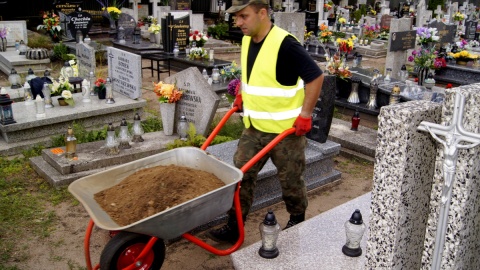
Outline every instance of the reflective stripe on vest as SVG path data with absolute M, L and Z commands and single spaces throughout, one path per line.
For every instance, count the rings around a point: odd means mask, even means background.
M 265 39 L 261 49 L 258 54 L 252 69 L 249 81 L 247 83 L 246 72 L 242 72 L 242 94 L 244 114 L 243 120 L 247 129 L 251 124 L 258 130 L 269 133 L 280 133 L 291 127 L 301 111 L 305 94 L 303 81 L 299 78 L 296 85 L 290 86 L 281 85 L 276 79 L 276 65 L 279 51 L 282 41 L 290 33 L 274 25 Z M 242 49 L 241 62 L 243 67 L 247 67 L 247 56 L 249 49 L 251 38 L 245 35 L 242 41 Z

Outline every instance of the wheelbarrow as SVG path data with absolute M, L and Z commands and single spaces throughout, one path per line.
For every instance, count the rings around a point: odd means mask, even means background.
M 200 148 L 190 147 L 177 148 L 121 165 L 117 167 L 79 179 L 69 185 L 68 189 L 82 204 L 87 211 L 91 218 L 87 227 L 84 243 L 84 249 L 87 269 L 122 269 L 126 270 L 135 269 L 161 269 L 165 256 L 165 247 L 164 240 L 182 237 L 216 255 L 224 256 L 232 253 L 237 250 L 243 243 L 245 236 L 239 196 L 240 186 L 243 175 L 248 170 L 276 145 L 287 136 L 295 132 L 295 128 L 290 128 L 280 134 L 250 160 L 240 169 L 223 162 L 207 154 L 205 150 L 233 113 L 237 111 L 238 107 L 232 107 L 221 120 L 204 143 Z M 118 225 L 100 206 L 94 199 L 94 194 L 118 184 L 127 177 L 137 171 L 146 168 L 172 164 L 210 172 L 219 178 L 226 185 L 188 201 L 125 226 Z M 238 222 L 239 238 L 237 242 L 229 248 L 221 250 L 214 247 L 194 236 L 188 232 L 199 226 L 203 225 L 231 209 L 232 199 L 236 210 L 235 214 Z M 90 255 L 90 239 L 94 225 L 105 230 L 119 232 L 105 245 L 100 258 L 100 263 L 92 267 Z

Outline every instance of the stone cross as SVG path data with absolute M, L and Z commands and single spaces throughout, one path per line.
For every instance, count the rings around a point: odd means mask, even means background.
M 417 129 L 424 131 L 428 131 L 436 141 L 440 142 L 443 146 L 444 156 L 443 168 L 444 182 L 441 197 L 441 203 L 435 239 L 435 243 L 431 269 L 441 269 L 442 255 L 444 248 L 446 232 L 448 220 L 448 215 L 452 194 L 452 188 L 455 176 L 458 149 L 467 149 L 472 148 L 480 144 L 480 134 L 466 131 L 462 124 L 465 98 L 461 93 L 457 92 L 455 98 L 455 104 L 452 119 L 452 123 L 448 126 L 422 121 Z M 438 135 L 443 136 L 444 139 L 439 138 Z M 469 143 L 464 145 L 464 142 Z
M 440 21 L 442 14 L 443 16 L 443 12 L 441 6 L 442 5 L 437 5 L 437 10 L 436 8 L 435 13 L 437 17 L 436 16 L 438 22 L 439 21 Z
M 385 11 L 389 10 L 389 1 L 382 0 L 381 3 L 380 8 L 381 6 L 381 15 L 387 14 L 390 13 Z
M 284 8 L 285 6 L 285 12 L 292 12 L 296 11 L 294 9 L 294 1 L 292 0 L 286 0 L 282 5 Z
M 140 1 L 141 0 L 129 0 L 129 3 L 132 3 L 133 9 L 133 16 L 135 20 L 135 22 L 138 22 L 138 5 Z
M 426 9 L 425 8 L 425 0 L 420 0 L 417 6 L 416 11 L 417 9 L 416 27 L 420 27 L 422 26 L 425 19 L 424 18 Z
M 158 3 L 161 1 L 159 0 L 149 0 L 150 2 L 151 4 L 152 2 L 152 13 L 154 17 L 157 17 L 158 7 Z M 156 18 L 158 19 L 160 18 Z M 161 20 L 157 20 L 159 21 Z
M 325 4 L 324 0 L 317 0 L 316 3 L 317 3 L 316 7 L 316 11 L 320 13 L 319 14 L 320 19 L 319 22 L 321 19 L 325 19 L 323 17 L 323 13 L 326 12 L 323 8 L 324 8 L 324 2 Z

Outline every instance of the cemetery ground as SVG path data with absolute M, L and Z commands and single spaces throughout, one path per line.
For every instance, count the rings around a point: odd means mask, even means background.
M 2 194 L 0 200 L 0 269 L 85 269 L 83 242 L 89 216 L 81 204 L 72 197 L 66 188 L 55 189 L 30 168 L 27 157 L 0 157 L 0 190 Z M 308 219 L 370 191 L 372 187 L 373 162 L 339 155 L 335 159 L 335 169 L 342 173 L 341 179 L 324 187 L 318 188 L 309 192 L 309 205 L 306 215 Z M 217 256 L 183 239 L 167 243 L 166 256 L 163 269 L 234 269 L 229 256 Z M 264 218 L 267 208 L 250 213 L 245 226 L 245 240 L 243 248 L 260 240 L 258 225 Z M 151 83 L 156 80 L 156 75 L 151 78 L 149 70 L 143 70 L 143 98 L 147 100 L 145 112 L 158 116 L 158 103 Z M 100 254 L 110 237 L 108 232 L 95 228 L 92 237 L 90 249 L 93 264 L 99 262 Z M 282 202 L 268 208 L 274 211 L 283 229 L 289 217 Z M 381 69 L 385 59 L 364 59 L 363 65 Z M 239 53 L 215 54 L 219 59 L 240 61 Z M 375 129 L 377 124 L 374 117 L 362 118 L 361 125 Z M 339 110 L 334 116 L 350 122 L 351 113 Z M 204 232 L 200 232 L 197 236 L 211 244 L 223 249 L 231 245 L 217 245 L 205 237 Z M 56 77 L 62 64 L 54 61 L 52 75 Z M 8 80 L 6 74 L 0 74 L 0 85 L 8 85 Z M 105 65 L 99 68 L 107 70 Z M 350 217 L 338 217 L 345 220 Z M 163 73 L 161 79 L 166 78 Z

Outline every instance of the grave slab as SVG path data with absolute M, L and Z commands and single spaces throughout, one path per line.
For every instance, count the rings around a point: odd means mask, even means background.
M 46 64 L 50 63 L 50 58 L 40 60 L 36 60 L 26 59 L 25 55 L 21 55 L 16 51 L 14 47 L 8 47 L 5 52 L 0 52 L 0 70 L 7 75 L 10 74 L 11 69 L 14 67 L 18 74 L 27 74 L 29 68 L 32 68 L 35 73 L 42 73 L 46 70 L 52 69 Z
M 307 220 L 295 226 L 280 232 L 277 244 L 279 251 L 279 256 L 273 259 L 264 259 L 258 255 L 258 251 L 261 246 L 261 241 L 239 250 L 230 255 L 235 269 L 239 270 L 262 269 L 297 269 L 308 270 L 331 269 L 364 269 L 365 255 L 357 257 L 348 257 L 342 253 L 342 248 L 345 243 L 346 236 L 345 235 L 344 223 L 350 218 L 355 209 L 360 209 L 364 223 L 368 225 L 370 217 L 370 193 L 365 194 L 348 202 Z M 362 239 L 360 246 L 365 252 L 366 238 L 369 236 L 367 231 Z
M 72 125 L 73 122 L 82 122 L 85 127 L 104 125 L 110 122 L 118 122 L 124 117 L 128 119 L 133 117 L 135 111 L 141 114 L 146 104 L 146 100 L 142 99 L 133 100 L 127 97 L 120 95 L 115 95 L 115 104 L 106 104 L 104 100 L 93 98 L 91 103 L 83 103 L 81 93 L 73 94 L 75 102 L 75 106 L 59 106 L 56 97 L 52 97 L 55 108 L 46 109 L 47 118 L 36 118 L 36 113 L 35 106 L 26 106 L 24 102 L 16 102 L 12 104 L 12 109 L 16 123 L 8 125 L 0 125 L 0 129 L 3 139 L 8 143 L 25 141 L 34 138 L 56 135 L 64 133 L 67 127 Z

